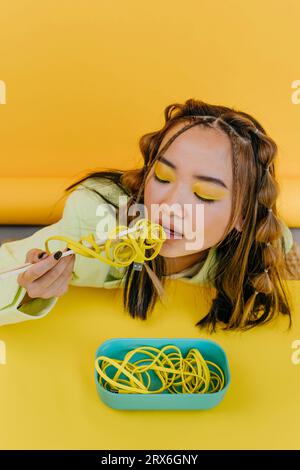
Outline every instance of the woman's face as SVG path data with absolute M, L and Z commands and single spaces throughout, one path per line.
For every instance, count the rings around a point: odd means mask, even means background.
M 144 201 L 147 217 L 156 223 L 160 223 L 167 228 L 172 228 L 179 233 L 171 235 L 166 231 L 167 239 L 162 246 L 160 254 L 165 257 L 175 257 L 188 255 L 208 249 L 218 243 L 225 234 L 225 229 L 230 219 L 232 195 L 232 168 L 231 143 L 228 136 L 219 130 L 200 126 L 194 126 L 181 134 L 176 138 L 161 157 L 153 165 L 146 179 L 144 194 Z M 179 123 L 165 135 L 158 151 L 162 148 L 172 135 L 176 133 L 185 123 Z

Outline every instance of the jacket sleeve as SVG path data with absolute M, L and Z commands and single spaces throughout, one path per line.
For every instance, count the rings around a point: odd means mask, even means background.
M 100 204 L 105 204 L 104 200 L 101 201 L 101 196 L 96 195 L 81 184 L 67 198 L 61 219 L 56 223 L 42 228 L 27 238 L 4 243 L 0 247 L 0 270 L 11 269 L 18 265 L 24 264 L 27 252 L 33 248 L 45 249 L 45 240 L 51 236 L 64 235 L 78 241 L 84 235 L 94 233 L 96 239 L 101 237 L 101 231 L 108 230 L 114 227 L 116 217 L 109 211 L 100 211 L 100 221 L 96 214 Z M 36 298 L 19 307 L 19 305 L 26 293 L 26 289 L 19 285 L 17 281 L 17 274 L 0 281 L 0 326 L 7 324 L 39 319 L 47 315 L 57 302 L 59 297 L 52 297 L 48 299 Z M 76 254 L 72 278 L 69 284 L 81 286 L 103 286 L 110 267 L 108 264 L 95 259 L 89 258 Z M 59 240 L 49 240 L 48 245 L 51 252 L 66 248 L 66 242 Z M 97 232 L 97 223 L 101 224 Z

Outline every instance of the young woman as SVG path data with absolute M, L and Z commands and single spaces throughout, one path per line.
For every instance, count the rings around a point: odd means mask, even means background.
M 196 324 L 201 327 L 208 326 L 212 332 L 218 324 L 225 329 L 246 329 L 268 322 L 278 314 L 286 314 L 291 324 L 291 312 L 285 283 L 286 269 L 286 255 L 293 245 L 292 233 L 277 215 L 276 202 L 279 190 L 275 175 L 276 144 L 259 122 L 247 113 L 222 106 L 211 105 L 193 98 L 182 104 L 170 104 L 165 110 L 165 123 L 162 129 L 144 135 L 140 140 L 140 149 L 144 159 L 144 167 L 131 171 L 112 170 L 91 173 L 67 188 L 70 192 L 61 219 L 55 224 L 45 227 L 26 239 L 5 243 L 0 248 L 1 267 L 16 265 L 16 260 L 35 263 L 27 272 L 0 282 L 0 324 L 10 323 L 43 317 L 52 309 L 58 298 L 66 292 L 69 285 L 113 288 L 124 287 L 124 308 L 134 317 L 145 319 L 152 309 L 167 278 L 179 278 L 186 282 L 213 287 L 215 295 L 207 315 Z M 157 256 L 152 261 L 145 261 L 140 272 L 134 269 L 133 264 L 125 268 L 115 268 L 103 262 L 76 254 L 59 259 L 65 246 L 63 242 L 52 240 L 56 253 L 49 255 L 45 251 L 45 240 L 52 236 L 64 234 L 77 240 L 93 231 L 98 223 L 97 212 L 99 205 L 108 203 L 116 209 L 114 214 L 107 214 L 104 222 L 111 228 L 119 210 L 119 195 L 127 196 L 127 214 L 133 204 L 142 204 L 149 219 L 162 224 L 166 230 L 167 238 Z M 186 232 L 201 235 L 199 243 L 188 247 Z M 152 211 L 156 206 L 163 207 L 162 212 Z

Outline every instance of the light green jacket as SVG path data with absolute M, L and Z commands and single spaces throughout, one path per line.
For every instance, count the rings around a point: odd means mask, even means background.
M 64 235 L 78 241 L 82 236 L 93 233 L 96 238 L 105 237 L 110 229 L 114 228 L 116 223 L 115 213 L 101 210 L 106 205 L 106 201 L 85 187 L 94 188 L 104 196 L 118 204 L 119 197 L 125 193 L 116 185 L 100 179 L 90 178 L 79 185 L 68 197 L 65 204 L 63 214 L 59 221 L 43 228 L 26 238 L 4 243 L 0 246 L 0 270 L 10 269 L 25 263 L 26 253 L 33 248 L 45 249 L 45 240 L 51 236 Z M 25 289 L 18 284 L 16 275 L 0 281 L 0 325 L 10 324 L 28 320 L 35 320 L 46 316 L 55 305 L 60 297 L 53 297 L 48 299 L 36 298 L 21 306 L 18 306 L 26 293 Z M 113 288 L 122 287 L 125 280 L 122 276 L 125 268 L 117 268 L 98 260 L 76 254 L 72 278 L 69 285 L 79 286 Z M 216 249 L 212 246 L 203 266 L 191 278 L 184 275 L 179 280 L 194 284 L 205 284 L 207 272 L 210 265 L 214 260 Z M 284 238 L 287 252 L 291 248 L 293 241 L 292 233 L 285 224 Z M 58 240 L 49 240 L 49 247 L 52 252 L 66 247 L 66 242 Z

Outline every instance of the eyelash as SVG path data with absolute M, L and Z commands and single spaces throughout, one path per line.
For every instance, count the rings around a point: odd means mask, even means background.
M 215 202 L 215 200 L 211 199 L 212 200 L 203 198 L 195 193 L 193 193 L 196 197 L 202 201 L 202 202 L 211 203 Z M 164 184 L 168 184 L 169 182 L 170 181 L 165 181 L 160 179 L 160 177 L 159 179 L 155 173 L 154 172 L 154 176 L 157 181 Z
M 216 201 L 213 199 L 206 199 L 201 197 L 195 193 L 193 193 L 196 197 L 202 201 L 208 203 L 212 203 Z
M 157 181 L 163 183 L 169 183 L 169 181 L 165 181 L 160 179 L 161 178 L 157 178 L 159 177 L 154 173 L 154 176 Z

